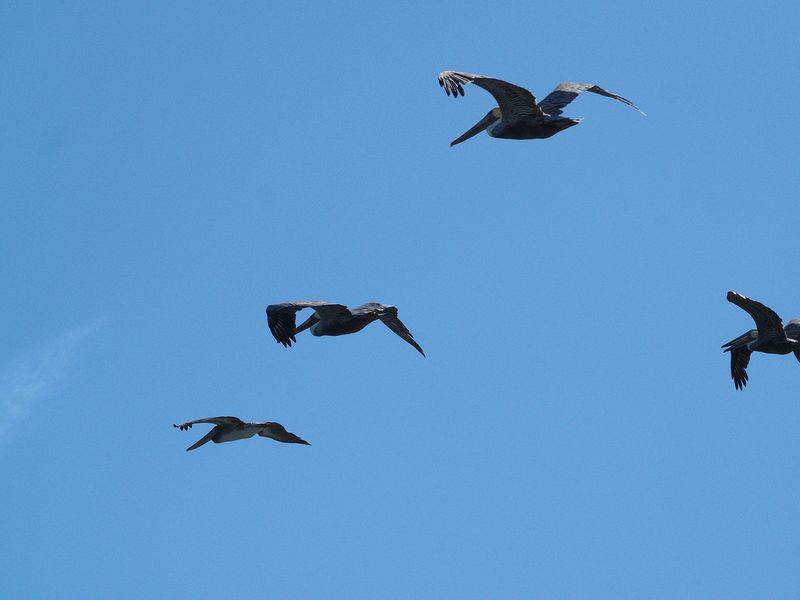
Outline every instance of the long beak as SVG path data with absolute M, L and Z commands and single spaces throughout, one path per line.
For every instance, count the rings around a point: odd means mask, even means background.
M 309 328 L 318 322 L 319 318 L 315 312 L 311 316 L 298 327 L 296 327 L 294 331 L 294 336 L 305 330 Z
M 498 119 L 494 115 L 494 110 L 488 112 L 486 116 L 483 118 L 475 125 L 455 140 L 450 143 L 451 147 L 464 141 L 474 136 L 488 128 L 493 123 Z
M 757 337 L 757 330 L 752 330 L 728 342 L 722 346 L 725 352 L 735 349 L 744 345 L 748 342 L 751 341 Z M 754 331 L 756 332 L 754 337 Z
M 186 451 L 191 451 L 207 443 L 212 440 L 213 436 L 217 433 L 217 428 L 215 427 L 191 446 L 186 449 Z

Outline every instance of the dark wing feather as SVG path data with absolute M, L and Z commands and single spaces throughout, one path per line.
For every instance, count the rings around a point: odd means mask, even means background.
M 228 426 L 233 425 L 244 424 L 238 417 L 224 416 L 220 416 L 218 417 L 210 417 L 186 422 L 179 425 L 173 424 L 173 426 L 184 431 L 190 429 L 193 424 L 202 423 L 211 423 L 217 425 Z
M 749 363 L 751 352 L 745 345 L 731 351 L 731 376 L 737 390 L 741 390 L 747 385 L 748 377 L 746 370 Z
M 472 83 L 488 91 L 496 100 L 501 110 L 503 122 L 514 122 L 529 116 L 542 117 L 543 113 L 542 109 L 537 105 L 535 96 L 528 90 L 505 81 L 474 74 L 450 71 L 446 71 L 439 74 L 439 85 L 445 89 L 447 95 L 464 95 L 463 84 Z
M 643 112 L 629 100 L 623 97 L 608 91 L 594 84 L 582 83 L 562 82 L 538 104 L 544 113 L 552 116 L 556 116 L 562 114 L 562 109 L 572 101 L 580 94 L 585 91 L 591 92 L 617 100 L 630 106 L 641 112 Z
M 284 304 L 269 305 L 266 310 L 268 327 L 274 338 L 285 347 L 289 347 L 296 341 L 294 334 L 296 326 L 295 313 L 302 308 L 289 303 L 282 303 Z
M 352 316 L 351 311 L 344 305 L 325 302 L 320 302 L 318 303 L 314 303 L 313 309 L 324 319 L 333 318 L 347 318 Z
M 289 347 L 295 342 L 296 324 L 296 313 L 305 308 L 312 308 L 321 315 L 350 314 L 346 306 L 322 301 L 309 301 L 307 302 L 291 302 L 269 305 L 266 310 L 268 326 L 274 338 L 285 347 Z
M 380 320 L 393 332 L 411 345 L 425 357 L 425 354 L 422 348 L 414 339 L 412 334 L 399 318 L 397 308 L 393 306 L 381 305 L 384 308 L 381 312 Z
M 772 338 L 779 340 L 785 340 L 786 336 L 781 319 L 773 310 L 761 303 L 746 297 L 741 294 L 731 291 L 727 293 L 727 300 L 743 309 L 752 317 L 755 322 L 759 337 Z
M 258 435 L 263 437 L 267 437 L 283 443 L 295 443 L 309 445 L 309 443 L 298 436 L 287 431 L 281 424 L 273 422 L 268 422 L 263 424 L 263 428 Z

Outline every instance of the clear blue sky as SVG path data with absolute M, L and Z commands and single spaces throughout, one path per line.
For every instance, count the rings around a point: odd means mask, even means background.
M 747 390 L 735 392 L 721 344 L 753 326 L 747 314 L 724 300 L 729 288 L 761 300 L 787 319 L 800 316 L 796 218 L 800 132 L 796 2 L 672 3 L 652 6 L 630 3 L 280 3 L 2 3 L 0 117 L 3 219 L 0 223 L 2 346 L 0 350 L 0 467 L 5 479 L 0 525 L 3 595 L 9 598 L 103 598 L 259 596 L 305 598 L 551 598 L 564 599 L 797 598 L 800 591 L 800 402 L 796 390 L 800 368 L 793 357 L 753 356 Z M 528 87 L 541 98 L 560 81 L 591 81 L 634 100 L 649 117 L 603 97 L 583 95 L 565 113 L 585 122 L 549 140 L 505 141 L 482 135 L 452 149 L 448 144 L 494 106 L 490 95 L 472 85 L 458 102 L 444 96 L 435 77 L 446 68 L 500 77 Z M 306 333 L 287 351 L 271 339 L 263 315 L 268 303 L 303 299 L 393 303 L 428 355 L 424 359 L 378 323 L 353 336 L 313 339 Z M 219 414 L 278 421 L 313 444 L 308 448 L 258 439 L 183 451 L 207 429 L 178 432 L 171 423 Z

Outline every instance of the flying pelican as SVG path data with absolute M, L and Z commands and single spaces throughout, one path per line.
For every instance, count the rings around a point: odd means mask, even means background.
M 485 130 L 491 137 L 511 139 L 541 139 L 548 138 L 568 128 L 578 124 L 581 120 L 560 116 L 563 108 L 585 90 L 620 101 L 645 114 L 629 100 L 593 84 L 564 82 L 560 84 L 538 104 L 533 94 L 528 90 L 502 80 L 462 72 L 446 71 L 441 73 L 438 78 L 440 86 L 444 88 L 448 96 L 452 94 L 454 98 L 464 94 L 463 85 L 472 83 L 488 91 L 495 99 L 499 106 L 494 108 L 474 126 L 451 143 L 450 147 L 458 144 Z
M 224 416 L 199 419 L 172 426 L 184 431 L 190 429 L 196 423 L 214 423 L 215 427 L 186 450 L 192 451 L 210 441 L 217 443 L 229 442 L 252 437 L 256 435 L 273 439 L 280 442 L 311 445 L 296 435 L 287 431 L 281 424 L 273 422 L 258 422 L 250 423 L 241 421 L 238 417 Z
M 731 376 L 734 382 L 736 389 L 741 390 L 747 385 L 748 377 L 746 370 L 752 352 L 757 351 L 772 354 L 788 354 L 793 352 L 800 362 L 800 320 L 792 320 L 784 328 L 781 319 L 773 310 L 761 303 L 746 297 L 736 292 L 728 291 L 727 300 L 745 310 L 754 320 L 757 328 L 749 331 L 722 346 L 725 352 L 731 352 Z
M 349 309 L 343 305 L 320 301 L 310 301 L 308 302 L 289 302 L 267 306 L 266 310 L 268 325 L 275 339 L 285 347 L 289 347 L 296 341 L 295 335 L 309 328 L 313 336 L 335 336 L 356 333 L 375 320 L 381 320 L 386 326 L 425 356 L 424 352 L 405 325 L 399 320 L 397 307 L 373 302 Z M 296 327 L 295 313 L 305 308 L 313 308 L 314 313 L 298 327 Z

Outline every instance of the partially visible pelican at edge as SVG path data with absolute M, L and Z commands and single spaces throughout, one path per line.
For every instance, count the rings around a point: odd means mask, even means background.
M 281 424 L 273 422 L 257 422 L 251 423 L 241 421 L 238 417 L 224 416 L 199 419 L 172 426 L 184 431 L 190 429 L 196 423 L 212 423 L 216 426 L 193 445 L 189 447 L 187 451 L 193 450 L 211 441 L 215 443 L 221 443 L 250 438 L 256 435 L 273 439 L 280 442 L 311 445 L 296 435 L 287 431 Z
M 541 139 L 548 138 L 568 128 L 578 124 L 581 120 L 560 116 L 563 108 L 581 93 L 587 91 L 614 99 L 626 104 L 645 114 L 629 100 L 593 84 L 564 82 L 560 84 L 538 104 L 534 95 L 528 90 L 502 80 L 462 72 L 446 71 L 441 73 L 438 78 L 440 86 L 444 88 L 448 96 L 452 94 L 454 98 L 464 94 L 463 85 L 472 83 L 488 91 L 495 99 L 499 106 L 489 111 L 486 116 L 470 129 L 451 143 L 451 147 L 458 144 L 485 130 L 491 137 L 511 139 Z
M 376 320 L 380 320 L 392 331 L 411 345 L 424 356 L 424 352 L 405 325 L 399 320 L 397 307 L 372 302 L 350 309 L 343 305 L 320 301 L 310 301 L 306 302 L 289 302 L 267 306 L 266 310 L 268 326 L 275 339 L 285 347 L 289 347 L 296 341 L 295 336 L 306 329 L 310 329 L 313 336 L 339 336 L 357 332 Z M 305 308 L 312 308 L 315 312 L 298 327 L 295 320 L 295 313 Z
M 722 346 L 725 352 L 731 352 L 731 376 L 734 382 L 736 389 L 741 390 L 747 385 L 748 377 L 746 370 L 749 363 L 751 353 L 755 351 L 773 354 L 785 354 L 794 353 L 798 361 L 800 360 L 800 320 L 791 320 L 784 328 L 781 318 L 771 309 L 761 303 L 746 297 L 736 292 L 728 291 L 727 300 L 745 310 L 754 320 L 757 328 L 749 331 Z

